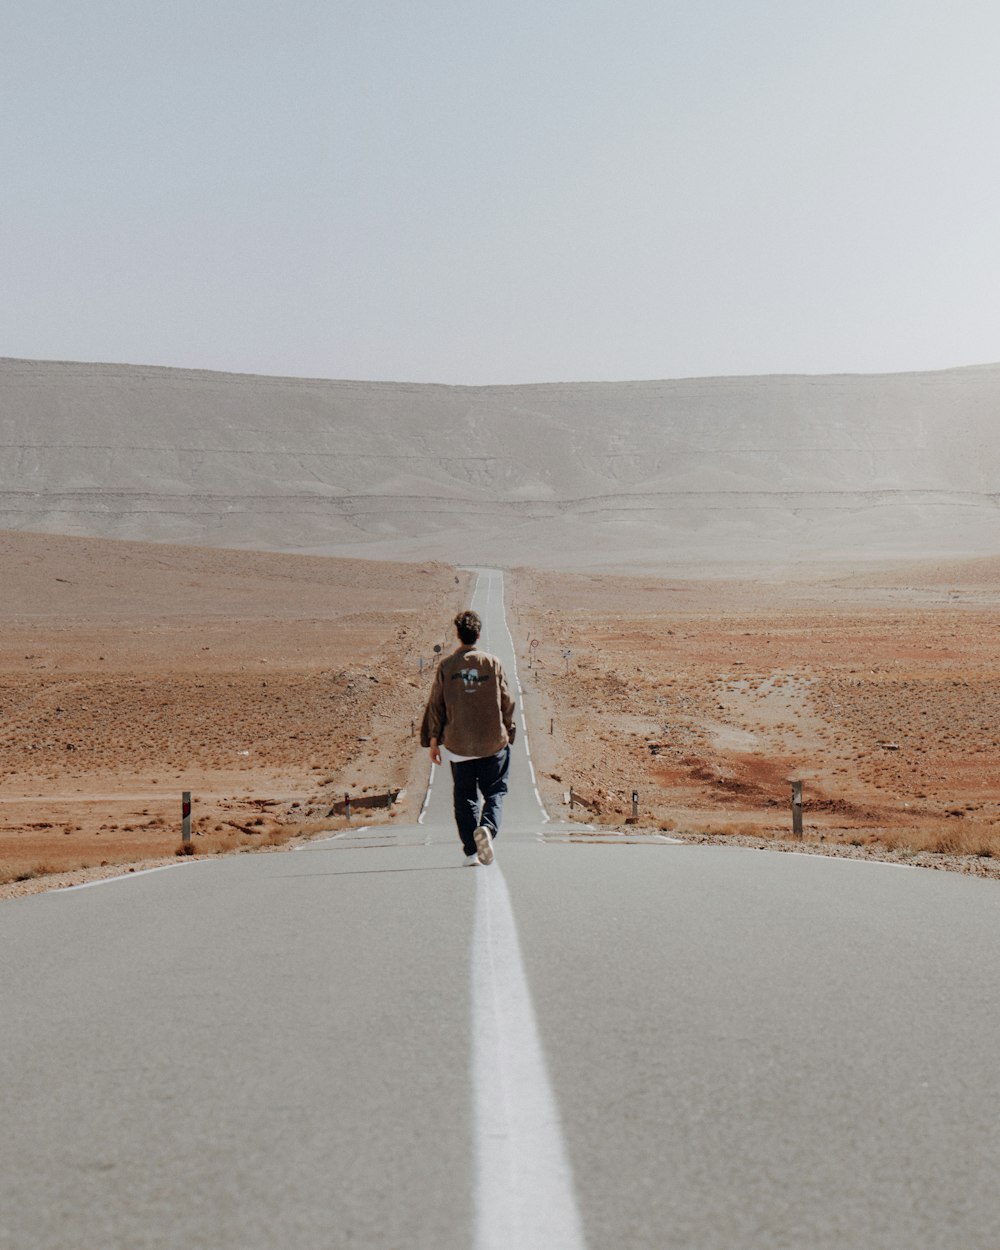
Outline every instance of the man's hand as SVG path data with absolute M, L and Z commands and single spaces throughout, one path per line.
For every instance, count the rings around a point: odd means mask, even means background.
M 436 738 L 432 738 L 429 750 L 430 760 L 434 765 L 441 766 L 442 762 L 442 758 L 439 743 Z

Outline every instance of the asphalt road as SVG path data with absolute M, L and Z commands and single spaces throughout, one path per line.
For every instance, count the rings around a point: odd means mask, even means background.
M 437 769 L 420 825 L 355 831 L 300 851 L 189 863 L 101 885 L 10 901 L 0 907 L 0 1243 L 3 1250 L 405 1250 L 773 1250 L 997 1250 L 1000 1245 L 1000 973 L 997 963 L 1000 896 L 996 883 L 880 864 L 594 836 L 547 822 L 536 797 L 522 734 L 496 865 L 466 869 L 450 816 L 450 779 Z M 476 602 L 488 619 L 487 643 L 513 669 L 498 575 L 483 575 Z

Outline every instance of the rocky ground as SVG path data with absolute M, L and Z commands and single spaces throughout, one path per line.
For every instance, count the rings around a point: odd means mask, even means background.
M 9 589 L 3 601 L 0 652 L 0 887 L 9 891 L 67 871 L 102 872 L 174 856 L 181 843 L 181 793 L 193 793 L 193 845 L 199 854 L 274 844 L 343 822 L 343 797 L 352 796 L 354 820 L 405 816 L 409 810 L 412 771 L 422 760 L 411 731 L 419 725 L 436 644 L 449 641 L 451 616 L 466 601 L 468 577 L 445 565 L 405 565 L 127 544 L 26 535 L 0 537 L 0 570 Z
M 688 836 L 777 844 L 791 832 L 791 779 L 803 782 L 805 842 L 818 851 L 900 858 L 992 874 L 1000 852 L 1000 777 L 993 766 L 1000 743 L 1000 560 L 980 560 L 948 566 L 920 565 L 814 575 L 785 570 L 751 581 L 618 578 L 519 571 L 513 581 L 512 606 L 528 700 L 538 725 L 534 746 L 547 799 L 558 811 L 583 813 L 596 822 L 618 825 L 630 820 L 636 792 L 638 823 Z
M 19 535 L 0 535 L 0 570 L 8 587 L 0 615 L 0 898 L 179 861 L 182 791 L 192 792 L 194 854 L 276 849 L 347 823 L 342 800 L 350 794 L 354 822 L 415 819 L 424 771 L 415 735 L 431 678 L 435 644 L 451 645 L 450 617 L 467 599 L 471 576 L 442 565 L 404 565 Z M 951 565 L 910 564 L 851 571 L 759 570 L 756 578 L 631 578 L 518 570 L 508 578 L 508 605 L 543 796 L 555 815 L 694 840 L 870 858 L 1000 876 L 1000 777 L 994 769 L 1000 738 L 1000 559 Z M 804 783 L 804 838 L 791 838 L 791 779 Z

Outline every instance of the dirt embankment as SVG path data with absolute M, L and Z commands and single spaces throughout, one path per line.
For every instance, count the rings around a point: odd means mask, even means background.
M 411 730 L 425 701 L 434 644 L 448 641 L 450 618 L 467 597 L 469 576 L 445 565 L 411 565 L 177 548 L 28 535 L 2 535 L 0 539 L 0 572 L 11 589 L 0 612 L 0 880 L 8 893 L 52 873 L 83 868 L 96 874 L 121 864 L 173 857 L 180 841 L 180 793 L 189 789 L 194 797 L 194 848 L 200 852 L 280 843 L 303 832 L 344 822 L 330 813 L 338 800 L 399 793 L 399 801 L 380 818 L 407 818 L 421 761 Z
M 767 583 L 691 582 L 518 572 L 513 579 L 513 607 L 528 697 L 541 730 L 536 739 L 546 797 L 557 810 L 568 811 L 564 796 L 572 788 L 577 809 L 599 822 L 619 824 L 631 817 L 633 792 L 638 792 L 639 824 L 709 836 L 779 839 L 791 830 L 791 779 L 803 780 L 806 841 L 857 849 L 878 846 L 894 854 L 972 857 L 986 873 L 1000 864 L 1000 778 L 992 767 L 1000 742 L 1000 645 L 996 629 L 1000 590 L 1000 561 L 979 561 L 947 568 L 916 566 L 811 582 L 784 577 Z M 529 662 L 529 639 L 540 642 Z

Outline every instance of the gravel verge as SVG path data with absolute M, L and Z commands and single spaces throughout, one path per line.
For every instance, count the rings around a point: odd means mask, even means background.
M 912 852 L 900 849 L 892 850 L 875 845 L 853 846 L 810 842 L 793 839 L 762 839 L 744 835 L 690 834 L 671 830 L 669 836 L 687 843 L 738 846 L 752 849 L 874 861 L 959 873 L 981 877 L 1000 879 L 1000 861 L 994 858 L 926 852 Z

